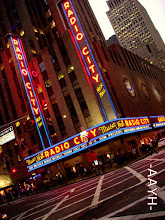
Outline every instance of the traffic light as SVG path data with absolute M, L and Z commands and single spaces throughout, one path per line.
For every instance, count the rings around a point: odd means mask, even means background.
M 16 169 L 12 169 L 12 173 L 16 173 Z

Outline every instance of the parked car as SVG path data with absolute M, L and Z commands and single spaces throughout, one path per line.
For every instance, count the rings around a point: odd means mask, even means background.
M 158 145 L 156 146 L 160 147 L 165 146 L 165 138 L 163 138 L 158 141 Z

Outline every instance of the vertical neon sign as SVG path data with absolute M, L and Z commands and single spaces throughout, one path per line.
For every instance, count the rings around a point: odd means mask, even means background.
M 23 47 L 20 37 L 14 36 L 15 35 L 10 35 L 9 42 L 11 52 L 15 66 L 18 76 L 21 76 L 26 93 L 28 99 L 32 114 L 34 118 L 41 142 L 44 149 L 51 146 L 52 142 L 49 134 L 47 126 L 39 104 L 36 93 L 33 86 L 32 79 L 28 65 L 28 64 L 25 53 Z
M 68 0 L 61 3 L 61 4 L 66 18 L 72 33 L 71 35 L 74 42 L 78 50 L 77 50 L 79 57 L 81 57 L 84 66 L 92 85 L 99 102 L 103 114 L 106 120 L 114 119 L 114 118 L 118 117 L 117 113 L 110 96 L 98 66 L 91 49 L 89 45 L 88 41 L 84 33 L 79 20 L 77 16 L 73 6 L 70 0 Z

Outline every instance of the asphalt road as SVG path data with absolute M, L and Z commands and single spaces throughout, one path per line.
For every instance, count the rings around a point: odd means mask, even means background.
M 157 154 L 155 153 L 151 156 L 132 164 L 103 175 L 98 176 L 73 184 L 43 193 L 35 195 L 14 201 L 9 205 L 4 205 L 0 206 L 0 211 L 9 215 L 12 220 L 47 220 L 45 219 L 54 220 L 58 219 L 81 220 L 86 220 L 97 219 L 106 220 L 113 219 L 117 220 L 120 219 L 124 220 L 137 219 L 165 219 L 165 162 L 165 149 L 161 149 Z M 150 179 L 157 181 L 157 183 L 148 180 L 148 175 L 153 174 L 153 170 L 157 172 L 154 176 L 150 175 Z M 153 202 L 147 197 L 156 197 Z M 155 203 L 155 205 L 149 205 L 146 203 L 151 203 Z M 149 183 L 154 185 L 148 187 Z M 152 170 L 150 173 L 148 169 Z

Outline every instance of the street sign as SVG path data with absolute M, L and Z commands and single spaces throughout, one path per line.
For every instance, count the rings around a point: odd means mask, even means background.
M 12 126 L 9 127 L 0 132 L 0 145 L 2 145 L 14 139 L 15 139 L 15 135 L 14 130 Z

